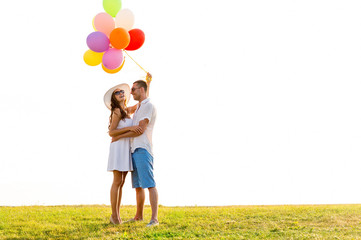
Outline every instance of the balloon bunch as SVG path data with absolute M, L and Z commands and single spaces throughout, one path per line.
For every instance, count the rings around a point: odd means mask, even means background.
M 121 9 L 121 0 L 103 0 L 103 6 L 105 11 L 96 15 L 93 20 L 93 27 L 96 31 L 89 34 L 86 40 L 89 50 L 86 51 L 83 56 L 85 63 L 91 66 L 96 66 L 102 63 L 103 70 L 108 73 L 115 73 L 120 71 L 124 64 L 124 58 L 123 51 L 128 50 L 130 51 L 139 49 L 143 44 L 145 40 L 145 36 L 142 30 L 138 29 L 132 29 L 134 22 L 134 14 L 128 9 Z

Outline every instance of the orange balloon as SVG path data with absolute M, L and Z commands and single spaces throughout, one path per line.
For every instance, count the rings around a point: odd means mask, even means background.
M 129 44 L 130 40 L 130 36 L 127 30 L 123 28 L 115 28 L 110 34 L 110 39 L 109 39 L 112 46 L 118 49 L 122 49 L 126 48 Z
M 124 64 L 125 60 L 124 59 L 120 67 L 117 68 L 112 70 L 111 69 L 107 69 L 102 63 L 102 67 L 105 72 L 112 74 L 119 72 L 122 68 Z

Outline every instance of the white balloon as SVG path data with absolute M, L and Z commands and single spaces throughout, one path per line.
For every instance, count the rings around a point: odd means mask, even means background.
M 125 29 L 128 31 L 132 29 L 134 24 L 134 14 L 130 11 L 132 10 L 126 9 L 121 9 L 117 14 L 115 18 L 115 23 L 116 27 L 120 27 Z

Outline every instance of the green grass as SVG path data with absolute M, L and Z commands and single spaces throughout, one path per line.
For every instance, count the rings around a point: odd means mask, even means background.
M 218 207 L 166 207 L 160 206 L 159 211 L 160 226 L 150 229 L 145 227 L 150 217 L 150 209 L 148 205 L 145 210 L 145 222 L 127 223 L 117 226 L 109 225 L 110 207 L 97 205 L 93 206 L 86 206 L 60 206 L 0 207 L 0 239 L 313 239 L 361 239 L 361 205 L 315 205 L 293 206 L 240 206 Z M 124 221 L 134 216 L 135 206 L 123 206 L 120 213 Z

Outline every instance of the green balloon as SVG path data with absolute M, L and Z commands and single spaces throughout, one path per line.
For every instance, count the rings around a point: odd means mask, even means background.
M 115 17 L 118 12 L 121 8 L 121 0 L 103 0 L 103 7 L 106 12 L 113 17 Z

